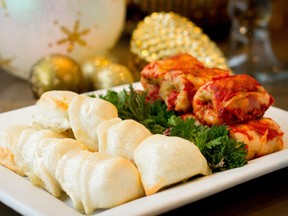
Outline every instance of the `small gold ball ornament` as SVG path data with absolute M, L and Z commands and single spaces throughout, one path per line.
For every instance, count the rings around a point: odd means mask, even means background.
M 129 69 L 125 66 L 120 64 L 114 63 L 112 63 L 104 67 L 100 68 L 100 70 L 95 73 L 92 79 L 94 89 L 102 89 L 109 88 L 120 85 L 129 84 L 133 82 L 134 82 L 134 78 L 132 74 Z
M 112 63 L 111 62 L 110 59 L 104 56 L 96 56 L 92 58 L 85 61 L 81 66 L 82 73 L 86 83 L 89 90 L 94 90 L 93 77 L 98 73 L 100 69 L 107 66 Z
M 154 12 L 138 23 L 137 28 L 133 31 L 130 43 L 131 52 L 139 58 L 148 63 L 181 53 L 188 53 L 195 57 L 207 67 L 215 67 L 225 69 L 229 69 L 225 58 L 219 47 L 205 34 L 203 32 L 201 28 L 197 26 L 187 18 L 172 12 L 160 12 L 158 13 Z
M 44 92 L 51 90 L 68 90 L 73 91 L 79 93 L 86 91 L 86 87 L 82 73 L 79 65 L 75 61 L 70 58 L 63 55 L 58 54 L 54 54 L 48 56 L 41 59 L 32 67 L 32 71 L 30 79 L 32 86 L 32 91 L 38 99 Z

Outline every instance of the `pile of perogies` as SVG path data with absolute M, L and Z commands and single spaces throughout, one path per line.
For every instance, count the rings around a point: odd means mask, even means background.
M 43 188 L 56 197 L 60 197 L 61 193 L 65 192 L 71 199 L 76 210 L 90 214 L 97 209 L 110 208 L 144 196 L 153 194 L 164 188 L 197 175 L 209 175 L 211 171 L 205 158 L 201 153 L 197 146 L 187 140 L 177 137 L 169 137 L 162 135 L 154 135 L 141 124 L 133 120 L 123 120 L 118 117 L 118 111 L 114 105 L 100 98 L 93 98 L 86 95 L 81 95 L 68 91 L 55 91 L 45 92 L 38 101 L 36 105 L 37 112 L 33 115 L 33 121 L 31 125 L 16 125 L 3 130 L 0 135 L 0 163 L 20 175 L 27 176 L 34 185 Z

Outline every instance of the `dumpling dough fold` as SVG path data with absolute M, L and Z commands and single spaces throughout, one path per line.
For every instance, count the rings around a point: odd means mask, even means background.
M 205 158 L 196 145 L 189 141 L 179 137 L 170 137 L 163 135 L 157 134 L 148 137 L 138 145 L 134 153 L 134 159 L 140 174 L 141 180 L 147 196 L 155 193 L 159 190 L 188 179 L 196 175 L 207 175 L 211 173 L 210 169 Z
M 112 119 L 118 117 L 118 111 L 116 107 L 111 103 L 103 99 L 99 98 L 93 98 L 86 95 L 77 95 L 72 101 L 69 107 L 68 111 L 71 127 L 73 132 L 76 139 L 86 145 L 90 151 L 98 151 L 98 141 L 97 128 L 100 123 L 106 120 Z
M 60 197 L 62 190 L 58 181 L 56 178 L 56 170 L 59 162 L 66 153 L 75 149 L 82 150 L 87 150 L 86 146 L 74 139 L 70 138 L 47 138 L 40 141 L 35 153 L 35 157 L 33 161 L 33 171 L 35 174 L 41 181 L 39 186 L 43 188 L 51 194 L 56 197 Z
M 141 142 L 146 138 L 151 135 L 151 132 L 143 125 L 136 121 L 131 119 L 122 120 L 118 118 L 103 122 L 98 126 L 99 148 L 99 152 L 109 154 L 115 156 L 121 156 L 126 158 L 134 163 L 134 151 Z
M 31 128 L 31 126 L 23 124 L 18 124 L 20 125 L 13 125 L 5 129 L 0 131 L 0 164 L 20 175 L 23 176 L 25 175 L 23 171 L 15 164 L 14 156 L 15 148 L 18 142 L 18 140 L 22 132 L 26 129 Z
M 144 192 L 137 168 L 129 160 L 122 157 L 116 157 L 106 154 L 95 152 L 72 151 L 67 153 L 59 163 L 56 173 L 56 175 L 63 189 L 67 191 L 67 193 L 71 198 L 77 210 L 83 210 L 87 214 L 92 214 L 95 209 L 102 209 L 111 208 L 116 206 L 138 198 L 144 196 Z
M 16 145 L 11 149 L 14 155 L 14 157 L 15 163 L 24 174 L 29 177 L 30 181 L 37 186 L 39 182 L 39 178 L 35 175 L 33 167 L 33 162 L 35 158 L 35 154 L 40 142 L 45 139 L 48 138 L 65 138 L 65 136 L 59 133 L 52 130 L 47 129 L 37 130 L 33 128 L 28 128 L 23 130 L 20 136 Z
M 32 117 L 34 127 L 46 129 L 51 129 L 61 133 L 62 132 L 69 133 L 70 128 L 70 121 L 68 115 L 68 109 L 71 102 L 74 97 L 79 94 L 71 91 L 59 90 L 52 90 L 42 94 L 38 101 L 36 103 L 36 113 Z

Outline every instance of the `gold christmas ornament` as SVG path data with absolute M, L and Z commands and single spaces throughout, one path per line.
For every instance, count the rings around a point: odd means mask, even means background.
M 126 10 L 126 0 L 91 0 L 87 1 L 71 0 L 67 1 L 45 0 L 38 1 L 38 0 L 21 1 L 15 0 L 0 0 L 0 27 L 1 31 L 0 44 L 0 65 L 5 71 L 25 80 L 29 80 L 31 69 L 35 62 L 44 56 L 47 56 L 56 53 L 62 54 L 76 60 L 80 65 L 88 58 L 96 53 L 102 53 L 112 49 L 115 45 L 120 37 L 125 24 Z
M 202 29 L 186 18 L 175 13 L 171 12 L 161 12 L 157 13 L 155 12 L 148 16 L 143 20 L 138 23 L 137 27 L 133 32 L 130 43 L 131 52 L 141 59 L 148 63 L 181 53 L 187 53 L 192 55 L 202 62 L 207 67 L 215 67 L 229 70 L 225 57 L 220 49 L 207 35 L 203 33 Z
M 32 67 L 32 69 L 30 81 L 32 85 L 32 90 L 34 94 L 37 98 L 41 96 L 44 92 L 51 90 L 68 90 L 73 91 L 79 93 L 86 91 L 86 88 L 83 76 L 79 65 L 74 61 L 70 58 L 63 55 L 58 54 L 54 54 L 41 59 Z
M 111 62 L 107 57 L 103 56 L 96 56 L 96 57 L 86 60 L 81 66 L 82 73 L 86 83 L 89 90 L 94 90 L 93 78 L 99 71 L 101 69 L 104 67 L 105 67 L 112 63 Z
M 128 84 L 134 82 L 134 78 L 132 74 L 129 69 L 125 66 L 120 64 L 115 63 L 111 63 L 104 67 L 101 67 L 99 71 L 95 71 L 93 78 L 92 77 L 93 85 L 94 89 L 103 89 L 112 87 L 120 85 Z

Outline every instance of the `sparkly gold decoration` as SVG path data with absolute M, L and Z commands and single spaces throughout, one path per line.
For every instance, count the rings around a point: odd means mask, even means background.
M 94 90 L 93 77 L 104 67 L 105 67 L 112 63 L 111 62 L 107 57 L 100 55 L 102 56 L 96 56 L 93 58 L 86 60 L 81 66 L 82 73 L 86 83 L 89 90 Z
M 219 48 L 207 35 L 203 33 L 202 29 L 197 26 L 186 18 L 172 12 L 167 13 L 163 12 L 156 13 L 156 11 L 138 23 L 137 27 L 133 32 L 130 44 L 131 52 L 141 59 L 148 63 L 181 53 L 187 53 L 192 55 L 204 63 L 205 66 L 210 67 L 216 67 L 226 69 L 228 69 L 226 60 L 222 52 Z
M 83 36 L 87 35 L 90 31 L 89 29 L 85 29 L 81 31 L 79 30 L 80 22 L 79 20 L 76 20 L 74 24 L 73 29 L 71 32 L 67 27 L 63 26 L 60 27 L 61 31 L 66 35 L 66 37 L 58 40 L 57 43 L 57 44 L 61 45 L 62 44 L 68 43 L 68 47 L 67 50 L 68 52 L 72 52 L 76 43 L 77 43 L 82 46 L 86 46 L 87 45 L 85 40 L 82 39 Z M 57 23 L 58 22 L 54 23 L 57 24 Z
M 39 97 L 45 92 L 51 90 L 70 90 L 79 93 L 84 92 L 86 89 L 85 83 L 81 71 L 80 66 L 75 62 L 71 59 L 65 56 L 56 54 L 55 55 L 51 55 L 44 58 L 39 61 L 33 66 L 30 80 L 32 85 L 32 90 L 35 96 Z
M 134 82 L 134 79 L 131 72 L 130 71 L 126 66 L 120 64 L 114 63 L 112 63 L 102 67 L 98 70 L 96 70 L 92 78 L 93 84 L 94 89 L 103 89 L 112 87 L 120 85 L 128 84 Z

